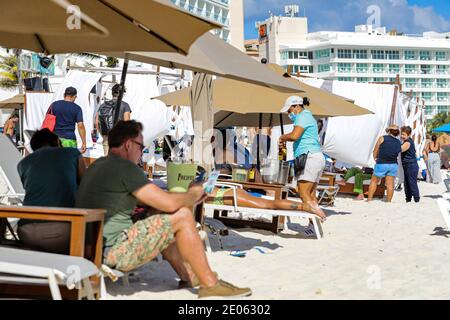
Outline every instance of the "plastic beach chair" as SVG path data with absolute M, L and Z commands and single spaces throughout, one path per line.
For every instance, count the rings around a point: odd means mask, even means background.
M 255 208 L 241 207 L 237 205 L 237 194 L 236 192 L 237 188 L 242 188 L 242 186 L 234 183 L 221 182 L 216 184 L 216 186 L 226 188 L 231 188 L 233 191 L 233 205 L 218 205 L 209 203 L 205 203 L 204 206 L 205 212 L 211 216 L 215 210 L 222 211 L 226 211 L 237 214 L 239 215 L 242 220 L 244 214 L 264 215 L 277 216 L 293 217 L 309 219 L 313 222 L 314 231 L 316 236 L 319 241 L 323 236 L 322 223 L 320 218 L 313 214 L 301 211 L 285 210 L 255 209 Z
M 91 283 L 89 278 L 95 276 L 100 278 L 100 299 L 106 298 L 106 292 L 103 275 L 94 263 L 81 257 L 78 257 L 48 253 L 0 247 L 0 283 L 26 285 L 48 285 L 53 299 L 56 300 L 62 300 L 61 293 L 59 287 L 61 285 L 65 286 L 70 290 L 77 288 L 79 289 L 78 299 L 86 298 L 90 300 L 95 299 Z

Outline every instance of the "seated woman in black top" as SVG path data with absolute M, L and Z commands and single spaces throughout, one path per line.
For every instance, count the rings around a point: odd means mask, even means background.
M 420 203 L 420 194 L 417 181 L 418 176 L 419 168 L 417 161 L 417 156 L 416 152 L 415 143 L 411 137 L 412 130 L 410 126 L 406 126 L 401 128 L 401 138 L 403 142 L 402 147 L 402 165 L 404 173 L 404 182 L 405 188 L 406 202 L 411 202 L 413 197 L 416 203 Z
M 392 124 L 387 130 L 388 135 L 379 138 L 374 150 L 373 156 L 376 161 L 374 172 L 369 189 L 368 202 L 372 201 L 378 185 L 381 179 L 386 178 L 387 198 L 387 202 L 391 202 L 394 194 L 394 187 L 395 181 L 398 171 L 398 157 L 401 151 L 401 143 L 398 137 L 400 133 L 398 126 Z

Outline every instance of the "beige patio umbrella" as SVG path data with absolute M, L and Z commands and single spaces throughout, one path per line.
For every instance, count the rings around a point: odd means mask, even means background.
M 213 81 L 213 107 L 218 110 L 229 111 L 242 114 L 253 113 L 271 113 L 278 114 L 287 99 L 293 93 L 285 93 L 269 88 L 234 80 L 221 78 Z M 308 108 L 315 116 L 330 117 L 339 116 L 357 116 L 361 115 L 372 114 L 372 112 L 347 101 L 343 98 L 330 93 L 324 90 L 313 87 L 300 82 L 294 79 L 287 79 L 299 82 L 299 86 L 303 91 L 294 94 L 310 98 L 311 104 Z M 154 98 L 162 101 L 167 105 L 173 105 L 186 106 L 190 105 L 189 96 L 190 87 Z
M 25 95 L 23 94 L 19 94 L 5 100 L 0 101 L 0 109 L 17 109 L 22 108 L 25 102 Z
M 211 29 L 220 28 L 218 24 L 190 14 L 177 8 L 167 0 L 134 0 L 130 1 L 118 0 L 1 0 L 0 4 L 0 46 L 11 48 L 27 49 L 35 52 L 56 53 L 87 52 L 137 51 L 176 52 L 186 55 L 192 43 L 200 36 Z M 73 6 L 77 6 L 80 10 L 80 30 L 74 22 L 78 17 Z
M 122 58 L 128 57 L 128 59 L 169 68 L 186 69 L 197 72 L 206 73 L 231 79 L 238 80 L 270 87 L 285 92 L 299 92 L 298 85 L 290 80 L 283 77 L 269 68 L 244 54 L 234 47 L 226 43 L 210 33 L 206 33 L 197 39 L 186 56 L 177 53 L 145 52 L 107 53 L 107 55 Z

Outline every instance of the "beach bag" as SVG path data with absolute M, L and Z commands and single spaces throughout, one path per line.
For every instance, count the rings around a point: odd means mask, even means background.
M 99 122 L 100 130 L 102 135 L 107 135 L 109 132 L 114 126 L 115 105 L 116 105 L 115 101 L 111 100 L 110 101 L 106 101 L 99 109 L 98 114 L 99 112 Z
M 309 152 L 304 154 L 303 154 L 294 159 L 294 164 L 295 176 L 297 177 L 303 173 L 306 166 L 307 159 L 309 154 Z
M 52 132 L 54 132 L 54 131 L 56 124 L 56 117 L 53 112 L 52 107 L 52 105 L 51 105 L 48 110 L 44 119 L 41 129 L 45 129 L 46 128 Z

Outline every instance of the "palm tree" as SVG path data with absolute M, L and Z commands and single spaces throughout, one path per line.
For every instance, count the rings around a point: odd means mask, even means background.
M 18 76 L 17 57 L 14 55 L 7 55 L 5 56 L 0 56 L 0 87 L 8 89 L 12 89 L 18 86 Z
M 438 113 L 432 120 L 428 122 L 427 126 L 428 131 L 430 132 L 435 129 L 448 123 L 450 123 L 450 114 L 446 112 L 440 112 L 442 113 Z
M 118 66 L 119 62 L 119 60 L 117 58 L 113 57 L 106 57 L 105 60 L 108 68 L 116 68 Z

